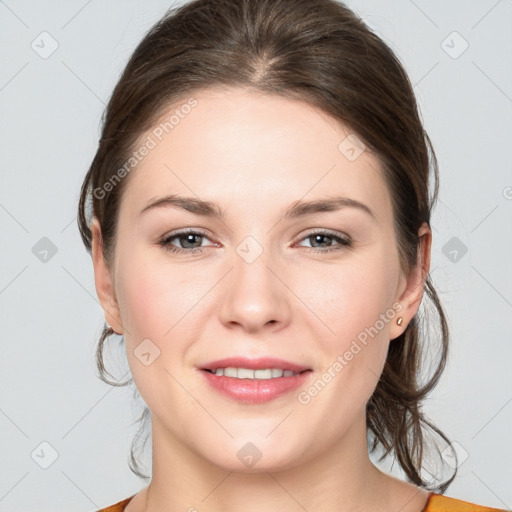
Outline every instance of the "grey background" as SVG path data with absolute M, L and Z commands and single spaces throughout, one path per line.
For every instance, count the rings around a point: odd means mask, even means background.
M 147 484 L 130 473 L 127 462 L 129 446 L 137 427 L 131 424 L 141 410 L 133 404 L 131 390 L 111 388 L 95 377 L 94 348 L 104 319 L 94 288 L 92 263 L 79 238 L 75 219 L 80 185 L 97 147 L 102 110 L 128 57 L 147 30 L 172 3 L 168 1 L 59 1 L 48 2 L 0 0 L 0 140 L 2 145 L 0 171 L 0 317 L 2 333 L 0 365 L 0 511 L 92 511 L 121 500 Z M 512 4 L 509 0 L 443 1 L 400 0 L 392 2 L 354 0 L 348 2 L 395 50 L 411 75 L 426 127 L 440 161 L 441 183 L 440 200 L 433 219 L 434 235 L 432 276 L 446 308 L 452 330 L 452 351 L 446 373 L 424 408 L 430 417 L 467 455 L 447 495 L 499 508 L 512 508 L 512 450 L 510 440 L 512 420 L 512 337 L 512 141 Z M 51 50 L 52 38 L 59 45 L 54 53 L 42 59 L 41 52 Z M 59 456 L 46 470 L 40 466 L 51 462 L 54 449 Z

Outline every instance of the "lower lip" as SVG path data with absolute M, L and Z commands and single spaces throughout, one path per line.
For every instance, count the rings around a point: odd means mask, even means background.
M 296 389 L 304 383 L 312 372 L 311 370 L 305 371 L 295 376 L 266 379 L 240 379 L 232 377 L 220 376 L 205 370 L 201 370 L 210 385 L 217 391 L 229 398 L 242 402 L 254 404 L 264 403 L 290 392 Z

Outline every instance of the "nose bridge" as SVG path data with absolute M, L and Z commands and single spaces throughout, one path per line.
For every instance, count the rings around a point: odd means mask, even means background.
M 248 329 L 254 330 L 266 324 L 284 320 L 287 309 L 285 287 L 275 275 L 280 267 L 279 263 L 271 257 L 271 250 L 253 236 L 249 234 L 236 247 L 232 257 L 233 269 L 227 284 L 228 288 L 222 306 L 222 320 L 227 323 L 234 322 L 244 325 Z

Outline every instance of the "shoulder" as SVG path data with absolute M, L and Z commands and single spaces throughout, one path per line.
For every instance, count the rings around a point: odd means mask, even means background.
M 98 512 L 123 512 L 130 501 L 133 497 L 134 496 L 130 496 L 130 497 L 123 500 L 115 504 L 102 509 L 97 511 Z
M 422 512 L 505 512 L 507 510 L 488 507 L 457 499 L 441 495 L 442 494 L 431 493 L 424 509 Z

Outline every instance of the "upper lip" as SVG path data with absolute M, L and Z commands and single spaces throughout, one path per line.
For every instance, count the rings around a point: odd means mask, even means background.
M 290 370 L 294 372 L 299 373 L 306 370 L 310 370 L 310 368 L 296 363 L 273 357 L 264 357 L 249 359 L 248 357 L 231 357 L 209 362 L 201 366 L 201 369 L 206 370 L 215 370 L 219 368 L 225 368 L 230 367 L 254 369 L 269 369 L 273 368 L 285 370 Z

